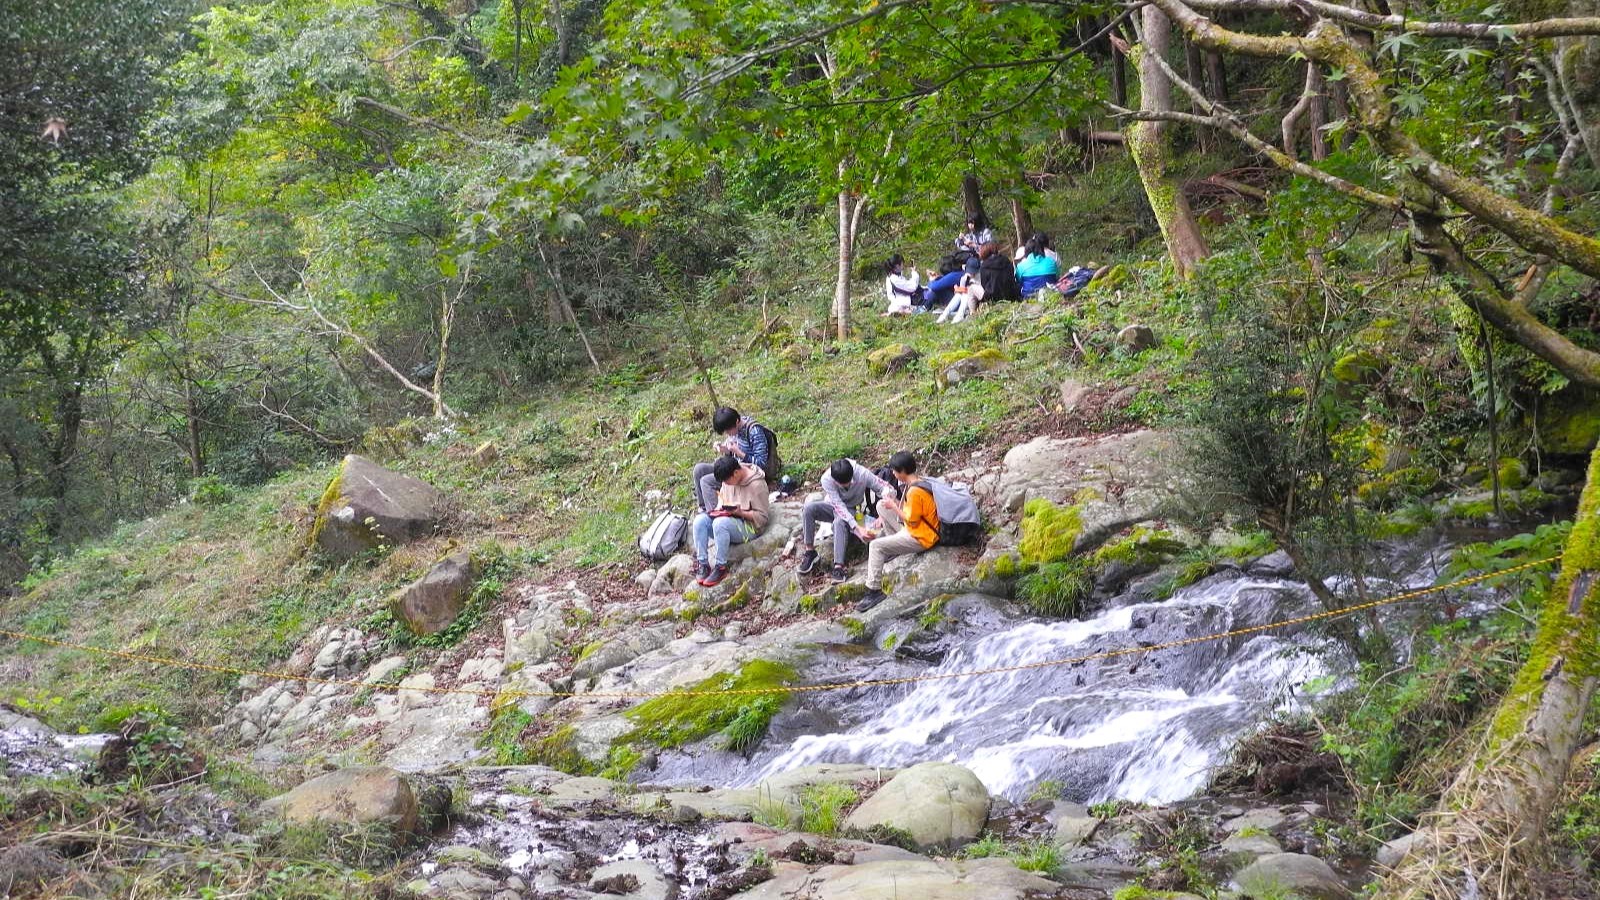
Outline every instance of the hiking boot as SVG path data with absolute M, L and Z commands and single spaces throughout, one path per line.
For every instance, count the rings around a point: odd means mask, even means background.
M 830 580 L 834 583 L 842 583 L 848 580 L 849 575 L 847 567 L 842 564 L 836 564 L 831 568 L 830 575 Z
M 804 575 L 811 575 L 815 570 L 818 563 L 818 553 L 813 549 L 805 551 L 799 564 L 798 569 L 799 574 Z
M 704 587 L 713 587 L 720 583 L 727 577 L 730 572 L 730 567 L 724 563 L 719 563 L 710 569 L 709 573 L 697 582 Z
M 695 558 L 692 562 L 688 573 L 691 580 L 697 581 L 708 572 L 707 563 Z
M 866 592 L 857 603 L 856 608 L 857 612 L 864 612 L 874 607 L 886 599 L 886 594 L 880 589 L 871 589 Z

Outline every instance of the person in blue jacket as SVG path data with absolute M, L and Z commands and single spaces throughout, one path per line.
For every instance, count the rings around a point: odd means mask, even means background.
M 1048 254 L 1042 236 L 1036 234 L 1026 243 L 1021 261 L 1017 263 L 1016 272 L 1022 296 L 1026 299 L 1045 287 L 1053 284 L 1058 279 L 1060 271 L 1059 261 Z
M 953 298 L 956 286 L 961 279 L 963 268 L 960 262 L 953 256 L 947 256 L 941 262 L 939 276 L 931 281 L 924 290 L 923 296 L 914 306 L 920 311 L 927 311 L 937 307 L 945 307 Z
M 741 462 L 754 465 L 762 470 L 763 477 L 770 485 L 778 475 L 775 448 L 770 430 L 758 423 L 754 417 L 742 416 L 731 407 L 721 407 L 712 414 L 711 430 L 722 438 L 713 445 L 719 455 L 731 455 Z M 717 493 L 720 486 L 714 474 L 714 462 L 696 464 L 692 470 L 693 495 L 701 511 L 708 512 L 715 507 Z

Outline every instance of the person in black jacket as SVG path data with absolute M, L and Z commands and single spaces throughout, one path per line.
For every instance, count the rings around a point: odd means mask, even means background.
M 979 281 L 983 291 L 984 302 L 995 302 L 1018 301 L 1022 300 L 1020 286 L 1016 276 L 1014 264 L 1006 254 L 1000 252 L 996 244 L 991 242 L 983 245 L 979 253 L 980 260 Z

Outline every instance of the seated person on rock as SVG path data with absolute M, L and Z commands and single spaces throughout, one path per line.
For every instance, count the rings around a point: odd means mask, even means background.
M 910 489 L 923 480 L 917 473 L 917 463 L 913 454 L 902 450 L 890 458 L 889 466 L 898 482 L 906 488 L 904 502 L 886 496 L 878 502 L 883 531 L 870 541 L 866 581 L 867 592 L 858 603 L 857 609 L 864 612 L 882 602 L 887 597 L 881 588 L 883 568 L 889 561 L 904 556 L 921 553 L 933 548 L 939 538 L 939 518 L 932 491 Z
M 798 571 L 804 576 L 816 571 L 819 561 L 814 545 L 815 532 L 819 524 L 832 523 L 833 552 L 832 581 L 841 582 L 847 579 L 845 561 L 848 543 L 852 536 L 864 542 L 872 540 L 870 532 L 856 521 L 855 514 L 866 509 L 869 491 L 881 497 L 893 497 L 895 489 L 871 470 L 851 459 L 842 458 L 832 463 L 820 480 L 824 500 L 807 503 L 803 509 L 801 544 L 803 551 Z
M 770 430 L 751 417 L 741 417 L 737 410 L 722 406 L 713 413 L 711 427 L 713 432 L 723 437 L 713 445 L 720 454 L 731 455 L 738 461 L 754 465 L 761 470 L 763 480 L 771 480 L 777 476 L 776 451 Z M 713 463 L 699 463 L 692 468 L 693 499 L 701 511 L 710 512 L 719 485 L 713 474 Z
M 902 256 L 896 252 L 886 261 L 885 294 L 888 304 L 883 316 L 913 313 L 916 307 L 924 302 L 924 292 L 921 286 L 920 274 L 915 267 L 911 267 L 908 273 Z
M 1016 267 L 1016 274 L 1019 281 L 1022 296 L 1026 298 L 1055 283 L 1059 276 L 1060 267 L 1057 260 L 1046 254 L 1041 235 L 1036 235 L 1024 246 L 1025 254 Z
M 713 464 L 713 476 L 719 484 L 712 510 L 698 514 L 692 523 L 694 559 L 690 574 L 701 586 L 712 587 L 724 580 L 729 572 L 729 553 L 731 545 L 751 541 L 766 528 L 769 520 L 769 504 L 767 483 L 760 467 L 750 463 L 740 463 L 733 455 L 724 455 Z

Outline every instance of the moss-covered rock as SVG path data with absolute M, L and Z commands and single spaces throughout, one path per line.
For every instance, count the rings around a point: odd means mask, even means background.
M 1036 565 L 1059 561 L 1069 557 L 1082 530 L 1081 509 L 1077 506 L 1063 507 L 1043 498 L 1029 499 L 1024 506 L 1019 547 L 1022 563 Z
M 871 352 L 867 358 L 869 370 L 875 374 L 890 374 L 905 369 L 919 357 L 920 353 L 914 348 L 902 343 L 893 343 Z
M 961 350 L 938 355 L 930 360 L 929 367 L 933 371 L 936 383 L 942 388 L 1002 370 L 1010 360 L 996 348 L 983 348 L 975 350 Z
M 442 493 L 424 481 L 391 471 L 364 457 L 353 454 L 346 456 L 319 500 L 310 538 L 311 543 L 338 557 L 349 557 L 380 546 L 391 546 L 432 534 L 443 510 L 444 500 Z
M 1552 396 L 1539 398 L 1536 410 L 1535 441 L 1543 453 L 1562 455 L 1588 454 L 1600 438 L 1600 401 L 1591 393 L 1572 386 Z

